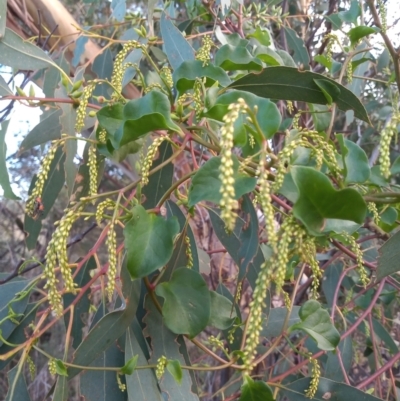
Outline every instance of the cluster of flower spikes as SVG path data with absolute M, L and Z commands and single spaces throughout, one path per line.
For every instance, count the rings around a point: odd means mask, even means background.
M 95 88 L 95 82 L 92 81 L 84 88 L 83 93 L 80 100 L 79 105 L 77 109 L 77 113 L 75 125 L 75 132 L 80 133 L 84 126 L 84 121 L 86 117 L 89 100 Z
M 37 207 L 38 199 L 41 199 L 45 183 L 48 177 L 50 170 L 51 165 L 53 161 L 58 148 L 61 145 L 65 143 L 65 139 L 61 138 L 60 140 L 53 141 L 51 146 L 48 152 L 42 160 L 40 168 L 33 188 L 26 202 L 26 212 L 29 216 L 33 218 L 37 218 Z
M 161 356 L 157 361 L 156 371 L 156 375 L 157 379 L 161 379 L 165 371 L 168 361 L 166 357 L 165 356 Z
M 308 398 L 313 399 L 318 389 L 319 382 L 321 374 L 320 366 L 319 365 L 318 360 L 314 359 L 311 354 L 310 354 L 308 358 L 309 362 L 311 365 L 311 380 L 308 389 L 305 390 L 305 393 Z
M 234 211 L 238 204 L 235 195 L 234 182 L 235 184 L 232 153 L 232 149 L 234 145 L 234 124 L 240 113 L 241 112 L 245 112 L 247 106 L 243 98 L 239 98 L 237 102 L 229 105 L 228 110 L 223 119 L 224 124 L 221 128 L 221 162 L 219 170 L 219 177 L 221 181 L 220 193 L 222 195 L 220 203 L 221 211 L 221 217 L 225 224 L 225 228 L 228 232 L 232 232 L 234 228 L 236 220 L 236 215 Z
M 89 196 L 93 196 L 97 194 L 98 180 L 98 174 L 97 155 L 97 151 L 96 147 L 93 143 L 89 148 L 88 153 L 89 178 Z
M 211 59 L 211 57 L 210 52 L 213 45 L 212 37 L 208 35 L 203 38 L 202 46 L 198 49 L 198 50 L 196 54 L 196 59 L 202 61 L 203 63 L 203 67 L 208 65 Z
M 379 158 L 380 166 L 380 171 L 382 175 L 387 179 L 390 175 L 390 144 L 394 136 L 397 135 L 397 126 L 400 122 L 400 112 L 396 111 L 393 115 L 391 119 L 384 128 L 381 132 L 380 147 L 380 154 Z
M 63 310 L 62 305 L 62 300 L 61 295 L 57 287 L 59 280 L 57 279 L 55 270 L 58 264 L 64 281 L 64 288 L 66 292 L 76 292 L 77 289 L 73 279 L 71 269 L 68 262 L 67 247 L 67 239 L 73 224 L 80 216 L 80 207 L 76 207 L 78 208 L 66 210 L 66 213 L 61 220 L 56 223 L 57 227 L 47 247 L 45 267 L 43 273 L 46 280 L 45 288 L 48 292 L 48 299 L 51 307 L 57 315 L 61 315 Z
M 113 220 L 109 226 L 106 243 L 108 252 L 109 260 L 108 274 L 108 279 L 106 289 L 106 293 L 110 302 L 111 302 L 114 291 L 117 274 L 117 247 L 115 226 L 115 222 Z
M 148 148 L 147 150 L 147 154 L 143 159 L 141 162 L 141 182 L 143 186 L 147 185 L 149 181 L 149 174 L 151 167 L 153 163 L 154 156 L 155 156 L 159 147 L 163 141 L 168 140 L 168 136 L 164 135 L 161 135 L 154 139 L 152 143 Z
M 122 84 L 125 71 L 127 67 L 124 67 L 123 63 L 129 52 L 134 49 L 139 48 L 142 46 L 140 43 L 134 40 L 130 40 L 124 44 L 122 49 L 117 55 L 114 62 L 114 66 L 111 79 L 111 84 L 114 89 L 113 98 L 118 98 L 122 91 Z M 130 67 L 134 65 L 129 65 Z

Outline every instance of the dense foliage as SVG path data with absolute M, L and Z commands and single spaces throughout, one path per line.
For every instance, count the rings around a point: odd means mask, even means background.
M 397 400 L 398 327 L 399 187 L 400 160 L 398 148 L 400 68 L 399 55 L 392 44 L 383 0 L 340 2 L 313 2 L 301 10 L 295 1 L 239 2 L 172 2 L 159 11 L 150 1 L 144 17 L 141 7 L 132 12 L 124 1 L 112 0 L 110 21 L 103 21 L 95 11 L 101 2 L 86 0 L 88 22 L 76 41 L 72 59 L 67 56 L 68 49 L 45 51 L 32 40 L 26 41 L 0 23 L 0 63 L 17 71 L 36 71 L 28 75 L 43 91 L 44 97 L 11 88 L 0 76 L 0 94 L 4 100 L 18 101 L 42 109 L 41 120 L 21 141 L 20 155 L 42 149 L 41 163 L 33 177 L 25 201 L 25 220 L 19 224 L 25 234 L 26 258 L 0 276 L 0 369 L 8 372 L 8 400 L 46 399 L 67 400 L 82 395 L 85 400 L 183 400 L 337 400 L 372 401 L 377 398 Z M 0 183 L 5 197 L 20 203 L 13 190 L 11 165 L 6 163 L 7 119 L 1 125 Z M 87 43 L 102 45 L 95 59 L 80 65 Z M 37 244 L 45 223 L 50 231 L 42 258 Z M 37 370 L 51 372 L 44 380 L 46 391 L 38 390 Z M 63 340 L 61 348 L 47 345 L 49 334 Z M 61 206 L 64 210 L 57 222 L 51 212 Z M 134 86 L 139 96 L 130 100 L 127 94 Z

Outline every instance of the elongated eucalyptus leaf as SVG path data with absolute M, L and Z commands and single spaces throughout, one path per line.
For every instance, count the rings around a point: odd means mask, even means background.
M 13 93 L 10 89 L 8 85 L 2 76 L 0 76 L 0 96 L 14 95 L 13 94 Z
M 0 64 L 16 69 L 25 70 L 37 70 L 51 66 L 56 64 L 53 61 L 43 50 L 27 41 L 24 40 L 18 35 L 10 29 L 6 27 L 4 36 L 0 42 Z M 5 15 L 2 15 L 2 19 L 5 19 Z
M 17 365 L 7 373 L 8 378 L 8 382 L 9 386 L 5 401 L 31 401 L 31 399 L 28 391 L 26 382 L 24 376 L 23 369 L 18 370 L 21 366 Z
M 327 100 L 323 92 L 314 81 L 317 80 L 327 81 L 335 86 L 340 90 L 340 94 L 335 101 L 339 109 L 344 111 L 353 109 L 356 117 L 370 124 L 370 121 L 367 112 L 357 96 L 343 86 L 331 79 L 319 74 L 307 71 L 301 71 L 295 68 L 280 66 L 274 66 L 264 69 L 260 74 L 249 74 L 232 83 L 228 88 L 236 89 L 250 92 L 258 96 L 275 99 L 298 101 L 320 104 L 328 104 Z
M 383 278 L 399 271 L 400 269 L 399 263 L 398 263 L 400 255 L 400 231 L 399 231 L 391 237 L 379 250 L 378 266 L 376 272 L 377 280 L 381 280 Z
M 195 60 L 195 54 L 193 49 L 191 46 L 183 36 L 179 29 L 175 27 L 171 20 L 166 17 L 164 12 L 161 17 L 160 25 L 161 33 L 164 42 L 164 46 L 165 52 L 168 58 L 169 63 L 174 70 L 178 68 L 184 61 Z
M 303 39 L 302 40 L 292 28 L 284 27 L 287 43 L 290 50 L 293 51 L 293 58 L 297 65 L 302 65 L 305 69 L 309 70 L 309 64 L 310 60 L 308 52 Z

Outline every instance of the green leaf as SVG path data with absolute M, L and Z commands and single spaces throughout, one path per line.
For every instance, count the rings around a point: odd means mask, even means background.
M 391 174 L 391 175 L 395 175 L 400 173 L 400 156 L 398 156 L 393 163 L 390 170 Z
M 249 51 L 245 47 L 237 46 L 226 44 L 221 47 L 217 52 L 215 56 L 215 64 L 220 67 L 226 71 L 249 70 L 261 71 L 263 67 L 259 59 L 252 56 Z
M 241 395 L 238 401 L 274 401 L 273 393 L 269 386 L 263 381 L 253 381 L 249 376 L 245 376 L 243 385 L 241 388 Z
M 314 125 L 315 130 L 319 132 L 325 131 L 329 126 L 331 118 L 331 114 L 332 114 L 328 107 L 324 105 L 310 104 L 309 103 L 310 111 L 312 111 L 312 117 Z
M 295 217 L 302 221 L 312 235 L 319 235 L 323 230 L 326 223 L 326 219 L 332 219 L 349 220 L 361 224 L 366 216 L 367 208 L 365 201 L 357 191 L 351 188 L 346 188 L 342 190 L 338 190 L 334 189 L 328 177 L 310 167 L 296 166 L 291 167 L 291 174 L 296 185 L 299 191 L 299 197 L 294 206 L 293 211 Z
M 34 147 L 45 143 L 53 140 L 61 138 L 61 130 L 62 128 L 59 120 L 62 113 L 62 109 L 56 109 L 56 110 L 44 115 L 39 124 L 36 125 L 23 140 L 20 146 L 19 152 L 21 153 Z
M 73 355 L 73 363 L 82 366 L 86 366 L 93 362 L 119 338 L 124 334 L 127 328 L 131 323 L 136 313 L 137 307 L 139 303 L 140 291 L 140 280 L 132 281 L 126 273 L 126 268 L 124 264 L 121 273 L 123 284 L 122 290 L 124 295 L 126 305 L 124 309 L 117 310 L 107 314 L 102 318 L 98 322 L 90 331 Z M 80 372 L 80 368 L 69 368 L 69 377 L 70 379 Z
M 221 161 L 221 157 L 212 157 L 198 170 L 194 176 L 190 187 L 188 204 L 190 208 L 202 200 L 206 200 L 214 203 L 219 204 L 222 195 L 220 193 L 221 182 L 219 176 L 219 169 Z M 246 193 L 251 192 L 254 188 L 256 184 L 256 179 L 248 176 L 239 172 L 239 163 L 235 155 L 233 157 L 233 162 L 235 185 L 235 199 L 238 199 Z
M 27 41 L 24 40 L 18 35 L 10 29 L 6 28 L 4 36 L 0 43 L 0 64 L 10 67 L 17 70 L 26 70 L 28 66 L 32 70 L 37 70 L 56 65 L 53 61 L 43 50 Z
M 258 46 L 255 50 L 254 55 L 268 65 L 273 66 L 285 65 L 284 62 L 278 53 L 274 50 L 268 47 L 264 46 Z
M 170 331 L 165 325 L 165 321 L 157 309 L 149 296 L 146 296 L 145 307 L 147 312 L 143 320 L 145 326 L 144 335 L 151 346 L 151 357 L 149 361 L 150 364 L 156 364 L 158 359 L 163 355 L 169 360 L 178 360 L 183 365 L 191 366 L 191 364 L 188 358 L 185 342 L 182 336 L 178 336 Z M 165 374 L 159 384 L 165 399 L 176 401 L 200 401 L 197 395 L 195 378 L 190 375 L 190 371 L 184 370 L 182 373 L 183 377 L 180 386 L 171 375 Z M 146 401 L 154 401 L 150 398 L 146 398 Z
M 8 381 L 8 391 L 6 396 L 5 401 L 31 401 L 30 395 L 28 391 L 26 382 L 24 376 L 23 371 L 19 365 L 17 365 L 7 373 Z
M 114 148 L 118 148 L 119 143 L 115 137 L 115 134 L 122 124 L 124 119 L 123 111 L 124 107 L 121 103 L 116 103 L 116 104 L 104 106 L 96 115 L 99 122 L 100 126 L 106 130 L 108 135 L 108 139 L 110 139 L 111 143 Z
M 170 113 L 170 104 L 167 96 L 160 92 L 156 91 L 152 91 L 141 98 L 129 101 L 124 107 L 123 112 L 124 121 L 122 126 L 118 129 L 115 135 L 115 139 L 118 144 L 118 147 L 135 140 L 152 131 L 159 130 L 168 130 L 180 132 L 180 128 L 171 120 Z
M 166 368 L 178 384 L 180 385 L 182 381 L 183 375 L 183 374 L 180 362 L 177 360 L 168 360 Z
M 174 237 L 179 233 L 179 223 L 175 218 L 166 220 L 152 213 L 148 213 L 141 205 L 136 205 L 132 211 L 132 218 L 127 223 L 124 230 L 125 244 L 127 252 L 127 267 L 132 279 L 144 277 L 165 265 L 169 260 L 173 251 L 173 245 Z
M 340 95 L 340 89 L 334 84 L 330 81 L 323 79 L 315 79 L 314 81 L 321 90 L 323 93 L 327 101 L 327 104 L 330 105 L 337 100 Z
M 361 14 L 361 8 L 358 0 L 352 0 L 350 7 L 350 9 L 346 11 L 340 11 L 338 14 L 339 18 L 344 22 L 352 23 L 355 24 L 357 23 L 357 19 Z
M 385 242 L 383 246 L 379 248 L 379 252 L 378 263 L 376 274 L 376 280 L 378 281 L 390 275 L 399 271 L 400 267 L 398 262 L 400 257 L 400 231 L 396 232 L 389 240 Z
M 58 359 L 55 360 L 56 371 L 58 375 L 64 376 L 68 376 L 67 368 L 62 360 Z
M 341 357 L 342 362 L 340 362 L 338 357 L 338 353 L 329 352 L 327 360 L 325 367 L 325 376 L 330 379 L 341 382 L 345 381 L 341 364 L 342 363 L 345 371 L 348 372 L 351 370 L 352 364 L 353 352 L 352 339 L 350 335 L 340 342 L 338 347 Z
M 260 26 L 257 26 L 254 32 L 246 36 L 248 37 L 257 39 L 260 44 L 266 46 L 270 46 L 271 44 L 271 36 L 268 30 L 260 28 Z
M 274 337 L 277 337 L 282 334 L 286 327 L 284 327 L 284 323 L 286 319 L 288 311 L 287 307 L 280 307 L 276 308 L 271 308 L 268 315 L 267 320 L 263 325 L 262 332 L 261 330 L 260 336 L 270 339 Z M 299 314 L 300 306 L 293 306 L 292 310 L 290 311 L 290 315 L 287 323 L 287 327 L 292 325 L 300 321 Z
M 239 98 L 243 98 L 248 106 L 252 109 L 258 108 L 256 115 L 257 121 L 265 139 L 270 139 L 279 129 L 282 119 L 281 115 L 276 105 L 268 99 L 263 98 L 244 91 L 231 91 L 222 95 L 216 100 L 216 104 L 206 113 L 204 115 L 222 122 L 228 110 L 229 105 L 236 102 Z M 243 124 L 248 124 L 245 118 L 243 118 Z M 255 137 L 261 142 L 263 138 Z
M 286 35 L 287 44 L 290 50 L 294 53 L 293 58 L 296 64 L 303 67 L 304 69 L 309 70 L 309 63 L 310 61 L 309 54 L 305 45 L 304 40 L 299 37 L 295 30 L 284 26 L 284 30 Z
M 302 322 L 299 322 L 290 327 L 290 331 L 298 330 L 302 330 L 313 338 L 321 350 L 329 351 L 333 351 L 340 342 L 340 334 L 332 323 L 328 312 L 321 307 L 320 303 L 314 300 L 309 300 L 303 304 L 299 311 L 299 316 Z
M 380 220 L 384 223 L 390 225 L 394 224 L 398 217 L 398 212 L 395 208 L 391 207 L 388 207 L 380 216 Z
M 121 372 L 124 374 L 128 375 L 132 375 L 136 368 L 139 355 L 135 355 L 127 361 L 123 367 L 121 368 Z
M 174 271 L 170 281 L 161 283 L 156 287 L 156 293 L 165 299 L 162 312 L 166 326 L 173 332 L 177 334 L 186 334 L 193 338 L 198 334 L 206 327 L 210 317 L 210 311 L 211 305 L 210 294 L 205 281 L 200 274 L 184 267 Z
M 174 25 L 168 18 L 167 20 L 165 13 L 162 13 L 161 17 L 160 26 L 161 33 L 164 43 L 164 49 L 167 56 L 170 64 L 173 70 L 175 70 L 185 61 L 195 60 L 195 54 L 193 49 L 187 41 L 179 30 Z
M 2 16 L 2 18 L 0 18 L 0 41 L 2 40 L 5 34 L 6 26 L 6 22 L 7 18 L 4 17 L 7 15 L 7 0 L 3 1 L 0 1 L 0 16 Z M 1 92 L 0 94 L 1 96 Z
M 6 163 L 7 149 L 6 140 L 6 136 L 8 125 L 10 120 L 1 123 L 0 134 L 0 185 L 3 190 L 3 197 L 10 199 L 18 200 L 21 198 L 15 195 L 11 187 L 10 180 Z
M 378 28 L 366 26 L 358 26 L 356 27 L 351 29 L 347 34 L 350 39 L 351 45 L 353 48 L 359 41 L 359 40 L 368 35 L 376 33 L 380 31 Z
M 211 311 L 209 320 L 207 325 L 215 327 L 221 330 L 225 330 L 231 327 L 236 318 L 236 312 L 230 300 L 224 296 L 214 291 L 210 291 L 211 307 Z
M 68 401 L 68 396 L 69 396 L 68 392 L 69 388 L 67 377 L 62 375 L 58 375 L 56 378 L 56 383 L 53 395 L 53 399 L 57 400 L 58 401 Z
M 231 80 L 223 69 L 212 64 L 205 65 L 204 67 L 202 61 L 198 60 L 184 61 L 173 73 L 173 78 L 174 84 L 179 93 L 181 94 L 188 90 L 192 89 L 196 80 L 200 78 L 206 78 L 205 87 L 210 87 L 216 82 L 217 82 L 224 87 L 228 86 L 231 82 Z
M 380 399 L 368 394 L 362 390 L 359 390 L 352 386 L 343 383 L 339 383 L 322 377 L 319 380 L 317 392 L 313 398 L 316 401 L 326 401 L 327 398 L 333 401 L 351 400 L 354 401 L 379 401 Z M 289 401 L 309 401 L 310 399 L 305 395 L 305 391 L 309 388 L 310 384 L 311 378 L 303 378 L 287 384 L 282 388 L 282 395 L 288 398 Z
M 231 88 L 250 92 L 261 97 L 277 99 L 309 102 L 307 103 L 325 104 L 327 103 L 325 95 L 315 82 L 315 80 L 321 80 L 328 81 L 340 90 L 340 94 L 338 98 L 335 102 L 340 110 L 346 111 L 350 109 L 354 110 L 355 116 L 364 121 L 370 123 L 368 115 L 364 107 L 357 96 L 343 86 L 331 79 L 319 74 L 307 71 L 300 71 L 296 68 L 280 66 L 274 66 L 264 69 L 260 74 L 249 74 L 232 83 L 228 88 Z
M 341 134 L 337 136 L 341 148 L 341 152 L 345 169 L 345 183 L 362 183 L 368 180 L 370 174 L 370 170 L 368 158 L 364 150 L 355 143 L 349 140 L 344 138 L 345 137 Z
M 0 76 L 0 96 L 5 96 L 12 95 L 15 93 L 13 93 L 4 79 L 3 76 Z M 0 6 L 1 8 L 1 4 L 0 2 Z M 0 22 L 1 24 L 1 20 L 0 18 Z M 1 16 L 1 12 L 0 14 Z M 4 18 L 3 20 L 5 20 Z
M 334 13 L 332 14 L 323 16 L 332 24 L 332 26 L 333 30 L 337 30 L 341 29 L 342 25 L 343 25 L 343 21 L 340 17 L 338 13 Z

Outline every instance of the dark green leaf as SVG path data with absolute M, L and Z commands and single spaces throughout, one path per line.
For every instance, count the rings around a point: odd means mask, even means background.
M 400 231 L 399 231 L 391 237 L 379 250 L 378 267 L 377 265 L 376 278 L 377 280 L 381 280 L 383 278 L 399 271 L 400 267 L 398 262 L 400 257 Z
M 197 79 L 205 77 L 207 81 L 203 84 L 207 87 L 212 86 L 217 80 L 219 84 L 224 87 L 228 86 L 231 82 L 231 80 L 223 69 L 212 64 L 208 64 L 207 66 L 203 66 L 203 64 L 200 60 L 184 61 L 173 73 L 173 81 L 179 93 L 183 93 L 188 90 L 192 89 L 196 80 Z
M 164 48 L 170 64 L 173 70 L 175 70 L 185 61 L 195 60 L 195 54 L 193 49 L 183 36 L 179 29 L 175 27 L 173 23 L 166 17 L 165 13 L 162 13 L 160 24 L 161 33 L 164 43 Z
M 170 281 L 159 284 L 156 288 L 156 294 L 165 299 L 162 311 L 166 326 L 173 332 L 177 334 L 186 334 L 193 338 L 206 327 L 210 317 L 210 310 L 211 306 L 210 293 L 204 280 L 200 274 L 184 267 L 174 271 Z
M 381 400 L 369 394 L 362 390 L 359 390 L 352 386 L 343 383 L 339 383 L 322 377 L 319 380 L 318 388 L 317 392 L 313 398 L 313 400 L 320 401 L 325 401 L 328 399 L 332 401 L 342 401 L 346 400 L 359 401 L 376 401 Z M 304 394 L 309 387 L 311 379 L 309 378 L 304 378 L 288 384 L 286 384 L 282 390 L 283 395 L 288 398 L 289 401 L 309 401 L 310 399 Z
M 301 330 L 311 336 L 315 341 L 320 349 L 327 351 L 334 351 L 340 340 L 340 334 L 332 323 L 328 312 L 321 307 L 320 303 L 314 300 L 309 300 L 300 307 L 299 314 L 301 321 L 290 327 L 290 331 Z
M 334 84 L 330 81 L 323 79 L 315 79 L 314 81 L 321 90 L 323 93 L 327 101 L 327 104 L 330 105 L 337 100 L 340 95 L 340 89 Z
M 368 158 L 364 150 L 355 143 L 349 140 L 344 138 L 341 134 L 337 136 L 341 148 L 341 152 L 345 169 L 345 183 L 362 183 L 369 179 L 370 174 L 370 170 Z
M 351 42 L 351 46 L 355 46 L 361 38 L 362 38 L 371 34 L 379 32 L 379 29 L 377 28 L 366 26 L 358 26 L 356 27 L 351 29 L 348 33 L 348 37 L 349 37 Z
M 171 120 L 170 113 L 170 104 L 167 96 L 160 92 L 156 91 L 152 91 L 141 98 L 129 101 L 124 107 L 123 112 L 124 121 L 122 126 L 118 129 L 115 135 L 115 139 L 119 146 L 131 142 L 152 131 L 159 130 L 163 130 L 180 131 L 180 128 Z
M 357 23 L 357 19 L 361 14 L 361 8 L 358 0 L 352 0 L 350 7 L 350 9 L 346 11 L 342 11 L 338 13 L 339 18 L 344 22 L 346 22 L 355 24 Z
M 190 360 L 184 357 L 187 353 L 185 343 L 181 336 L 178 336 L 170 331 L 165 325 L 165 321 L 155 306 L 151 298 L 147 296 L 145 302 L 145 307 L 147 311 L 144 321 L 146 327 L 144 331 L 144 336 L 148 339 L 152 349 L 150 363 L 155 365 L 161 356 L 165 356 L 168 360 L 178 360 L 181 365 L 190 365 Z M 193 388 L 195 384 L 188 370 L 184 370 L 181 384 L 179 386 L 171 375 L 165 373 L 159 384 L 165 398 L 171 401 L 199 401 L 198 396 L 192 392 Z M 153 401 L 151 398 L 147 401 Z
M 145 198 L 143 205 L 146 209 L 150 209 L 156 207 L 158 202 L 169 188 L 171 187 L 173 180 L 174 167 L 172 163 L 169 163 L 149 177 L 149 182 L 142 190 L 142 194 Z M 154 160 L 151 168 L 155 168 L 168 159 L 173 155 L 172 145 L 168 142 L 164 141 L 158 149 L 158 158 Z
M 232 83 L 229 87 L 234 89 L 248 91 L 261 97 L 277 99 L 309 102 L 307 103 L 326 104 L 327 102 L 324 94 L 314 81 L 320 79 L 328 81 L 333 85 L 337 86 L 340 91 L 340 95 L 335 102 L 340 110 L 346 111 L 350 109 L 354 110 L 355 116 L 360 119 L 369 123 L 369 117 L 364 107 L 357 96 L 343 86 L 333 80 L 316 73 L 305 71 L 300 71 L 296 68 L 278 66 L 275 66 L 264 69 L 260 74 L 249 74 Z
M 392 175 L 395 175 L 400 173 L 400 156 L 398 156 L 393 163 L 391 167 L 390 171 Z
M 100 126 L 106 130 L 109 138 L 114 148 L 118 148 L 118 142 L 115 138 L 115 134 L 122 124 L 124 119 L 123 108 L 124 110 L 123 104 L 117 103 L 112 105 L 108 105 L 104 107 L 99 111 L 98 111 L 96 115 L 99 122 Z
M 261 71 L 263 67 L 261 62 L 257 58 L 253 57 L 245 47 L 235 46 L 227 44 L 221 47 L 217 52 L 215 56 L 215 64 L 220 67 L 226 71 L 246 70 L 250 70 Z
M 283 61 L 284 64 L 282 65 L 289 67 L 295 68 L 297 69 L 298 67 L 291 56 L 287 51 L 280 49 L 275 49 L 276 53 L 280 56 Z
M 192 180 L 189 192 L 189 198 L 188 203 L 190 207 L 203 200 L 206 200 L 218 204 L 221 199 L 220 189 L 221 183 L 219 176 L 219 169 L 221 161 L 221 157 L 212 157 L 198 170 Z M 239 163 L 236 157 L 233 156 L 235 186 L 235 199 L 238 199 L 246 193 L 251 192 L 254 188 L 256 183 L 256 179 L 239 172 Z
M 8 381 L 8 391 L 6 396 L 5 401 L 31 401 L 31 399 L 27 387 L 23 372 L 19 365 L 17 365 L 7 373 Z
M 338 353 L 329 352 L 327 360 L 325 367 L 325 376 L 330 379 L 340 382 L 344 382 L 345 380 L 342 369 L 341 364 L 338 358 Z M 342 363 L 346 373 L 351 371 L 353 354 L 352 338 L 349 336 L 342 340 L 339 344 L 338 348 L 340 352 Z
M 7 198 L 16 200 L 21 199 L 16 195 L 15 195 L 11 187 L 10 180 L 6 163 L 7 149 L 6 140 L 6 136 L 9 120 L 7 120 L 1 124 L 0 133 L 0 185 L 3 190 L 3 196 Z
M 390 225 L 391 225 L 395 222 L 398 217 L 398 213 L 396 209 L 392 207 L 388 207 L 380 216 L 380 220 L 384 223 Z
M 182 381 L 183 375 L 183 374 L 180 362 L 177 360 L 168 360 L 167 366 L 166 367 L 169 372 L 178 384 L 180 385 Z
M 51 66 L 56 64 L 53 61 L 43 50 L 29 42 L 24 40 L 18 35 L 10 29 L 6 28 L 4 36 L 0 43 L 0 64 L 10 67 L 17 70 L 37 70 Z M 5 17 L 2 14 L 2 19 Z
M 127 361 L 123 367 L 121 368 L 121 372 L 126 375 L 132 375 L 136 368 L 139 355 L 135 355 Z
M 41 145 L 47 142 L 57 139 L 61 138 L 61 130 L 62 128 L 59 120 L 63 110 L 57 109 L 56 110 L 44 115 L 44 117 L 39 124 L 35 126 L 23 140 L 20 146 L 19 152 L 21 153 L 34 147 L 34 146 Z
M 8 85 L 4 79 L 3 76 L 0 76 L 0 96 L 5 96 L 12 95 L 14 94 L 10 89 Z M 0 6 L 1 8 L 1 4 L 0 2 Z M 4 18 L 3 20 L 5 20 Z
M 375 340 L 375 341 L 379 341 L 379 339 L 383 341 L 391 354 L 393 355 L 397 354 L 398 351 L 398 347 L 392 336 L 384 326 L 377 319 L 373 318 L 372 321 L 373 329 L 375 333 L 376 336 L 380 338 L 376 339 Z
M 128 221 L 124 229 L 125 245 L 127 252 L 127 267 L 132 279 L 144 277 L 165 265 L 169 260 L 172 254 L 174 237 L 179 233 L 179 223 L 175 218 L 166 220 L 152 213 L 148 213 L 141 205 L 136 205 L 132 211 L 132 219 Z
M 98 78 L 107 80 L 111 80 L 112 71 L 113 67 L 113 59 L 112 54 L 109 48 L 107 48 L 95 58 L 92 67 L 92 71 L 96 74 Z M 104 85 L 97 85 L 93 93 L 94 96 L 102 96 L 107 97 L 109 88 L 108 85 L 102 84 Z
M 66 376 L 62 375 L 58 375 L 56 378 L 56 383 L 53 395 L 53 399 L 59 401 L 68 401 L 68 395 L 69 389 L 68 380 Z
M 241 395 L 238 401 L 274 401 L 273 393 L 269 386 L 263 381 L 253 381 L 249 376 L 245 376 L 244 383 L 241 389 Z
M 343 21 L 340 17 L 338 13 L 334 13 L 332 14 L 323 16 L 330 22 L 331 22 L 333 30 L 336 30 L 341 29 L 342 25 L 343 25 Z
M 85 51 L 85 47 L 88 41 L 89 41 L 89 37 L 85 36 L 82 35 L 77 38 L 75 42 L 75 46 L 73 52 L 73 57 L 71 61 L 71 64 L 75 69 L 80 63 L 81 58 Z
M 248 106 L 252 109 L 258 108 L 256 115 L 257 121 L 265 138 L 270 139 L 278 130 L 282 120 L 281 115 L 276 105 L 268 99 L 263 98 L 244 91 L 230 91 L 217 98 L 215 106 L 210 109 L 205 115 L 207 117 L 222 121 L 228 110 L 229 105 L 238 101 L 239 98 L 243 98 Z M 244 117 L 243 124 L 248 124 Z M 263 139 L 263 138 L 257 138 L 260 142 Z
M 285 328 L 283 326 L 287 316 L 288 311 L 287 307 L 271 308 L 268 315 L 266 323 L 263 324 L 263 329 L 259 335 L 268 339 L 281 335 L 286 328 L 300 321 L 299 314 L 300 306 L 293 306 Z
M 309 103 L 310 111 L 314 112 L 312 114 L 312 116 L 315 130 L 319 132 L 322 132 L 326 130 L 329 126 L 332 114 L 330 108 L 324 105 L 310 104 Z
M 361 224 L 364 220 L 367 210 L 366 204 L 363 198 L 356 190 L 349 188 L 338 190 L 334 189 L 328 177 L 310 167 L 297 166 L 293 166 L 291 170 L 291 174 L 296 185 L 299 191 L 299 197 L 294 206 L 293 210 L 295 217 L 302 221 L 312 235 L 319 235 L 324 228 L 327 218 L 333 219 L 348 220 Z
M 207 325 L 215 327 L 221 330 L 225 330 L 231 327 L 236 317 L 236 312 L 230 300 L 224 296 L 214 291 L 210 291 L 211 307 L 211 312 L 209 320 Z
M 304 69 L 309 70 L 309 64 L 310 60 L 308 52 L 304 42 L 297 34 L 293 29 L 284 26 L 284 30 L 286 35 L 287 44 L 290 50 L 294 53 L 293 58 L 295 62 L 298 66 L 303 66 Z

